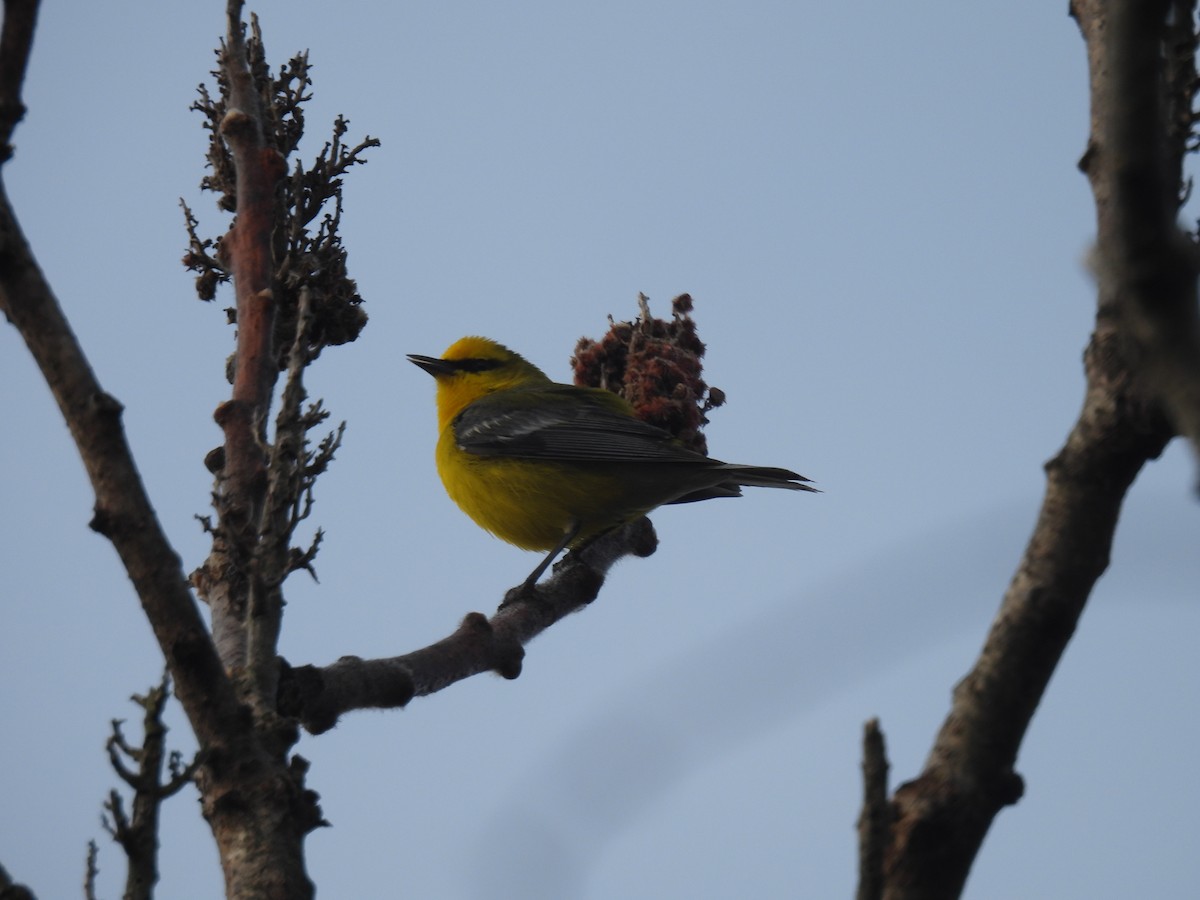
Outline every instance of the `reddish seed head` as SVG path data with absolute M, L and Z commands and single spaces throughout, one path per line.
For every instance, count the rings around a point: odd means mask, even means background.
M 577 345 L 572 361 L 576 385 L 604 388 L 618 393 L 630 402 L 641 419 L 669 431 L 691 448 L 706 453 L 706 441 L 700 430 L 707 421 L 704 412 L 724 402 L 724 394 L 717 389 L 710 390 L 702 378 L 702 358 L 706 349 L 697 336 L 695 321 L 689 317 L 694 305 L 690 294 L 681 294 L 672 301 L 672 319 L 666 320 L 649 316 L 648 302 L 644 295 L 639 296 L 642 314 L 633 322 L 610 322 L 609 332 L 598 341 L 582 338 Z

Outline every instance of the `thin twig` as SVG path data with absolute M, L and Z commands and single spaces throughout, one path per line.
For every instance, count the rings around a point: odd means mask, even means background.
M 96 889 L 96 879 L 99 873 L 98 858 L 98 848 L 94 840 L 89 840 L 86 861 L 84 887 L 84 894 L 85 900 L 97 900 Z

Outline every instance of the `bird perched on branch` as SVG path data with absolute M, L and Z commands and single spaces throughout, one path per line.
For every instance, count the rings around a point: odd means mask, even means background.
M 604 532 L 645 515 L 657 506 L 741 495 L 741 486 L 754 486 L 815 492 L 806 478 L 786 469 L 725 463 L 687 448 L 668 432 L 638 419 L 631 405 L 608 390 L 555 383 L 534 365 L 495 341 L 481 337 L 464 337 L 450 346 L 440 358 L 409 354 L 408 359 L 436 378 L 439 437 L 436 450 L 437 470 L 450 497 L 479 525 L 499 538 L 527 550 L 549 551 L 524 584 L 530 588 L 564 549 L 577 547 Z

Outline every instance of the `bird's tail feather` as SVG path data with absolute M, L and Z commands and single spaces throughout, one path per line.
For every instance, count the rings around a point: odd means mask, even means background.
M 743 486 L 769 487 L 814 492 L 820 492 L 808 483 L 810 479 L 784 468 L 751 466 L 732 464 L 724 464 L 723 468 L 729 473 L 729 480 Z
M 808 483 L 810 479 L 784 468 L 751 466 L 723 463 L 717 468 L 729 476 L 726 480 L 714 485 L 696 490 L 671 501 L 670 504 L 681 504 L 719 497 L 736 497 L 742 494 L 741 487 L 746 486 L 780 488 L 812 492 L 821 492 Z

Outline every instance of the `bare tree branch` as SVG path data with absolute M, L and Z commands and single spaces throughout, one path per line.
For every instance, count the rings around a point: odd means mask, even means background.
M 261 536 L 257 550 L 250 620 L 255 626 L 250 633 L 249 660 L 259 660 L 258 687 L 273 706 L 278 691 L 276 650 L 282 618 L 283 601 L 282 586 L 285 579 L 296 567 L 297 555 L 310 571 L 318 542 L 307 552 L 292 552 L 291 539 L 296 526 L 310 512 L 314 475 L 308 470 L 316 455 L 307 450 L 307 431 L 327 418 L 318 404 L 306 416 L 301 408 L 307 396 L 303 382 L 304 371 L 312 360 L 311 336 L 314 320 L 310 290 L 304 286 L 300 291 L 295 334 L 291 347 L 286 381 L 282 394 L 268 470 L 267 488 L 263 504 Z M 336 443 L 331 440 L 319 465 L 322 470 L 332 458 Z
M 79 451 L 97 498 L 91 527 L 111 540 L 125 566 L 167 661 L 180 698 L 199 733 L 219 734 L 237 714 L 238 706 L 188 588 L 179 559 L 168 542 L 148 498 L 126 442 L 121 422 L 122 405 L 102 390 L 27 242 L 0 182 L 0 304 L 9 322 L 18 329 L 52 392 Z
M 895 791 L 882 896 L 890 900 L 958 897 L 984 837 L 999 809 L 1020 799 L 1024 785 L 1014 769 L 1020 744 L 1094 585 L 1107 566 L 1123 498 L 1143 464 L 1159 455 L 1174 432 L 1156 401 L 1156 375 L 1142 376 L 1147 351 L 1131 341 L 1121 296 L 1131 290 L 1181 290 L 1192 276 L 1167 207 L 1178 196 L 1179 172 L 1167 180 L 1160 158 L 1146 169 L 1115 167 L 1107 144 L 1115 127 L 1108 117 L 1136 119 L 1140 130 L 1161 122 L 1129 107 L 1163 103 L 1161 71 L 1144 58 L 1139 64 L 1109 67 L 1109 46 L 1101 36 L 1119 30 L 1105 16 L 1141 15 L 1153 7 L 1160 17 L 1155 53 L 1161 52 L 1163 3 L 1115 12 L 1123 3 L 1076 0 L 1072 9 L 1087 38 L 1093 93 L 1092 135 L 1082 165 L 1091 178 L 1096 198 L 1101 254 L 1138 254 L 1137 284 L 1110 277 L 1108 263 L 1103 260 L 1096 327 L 1085 355 L 1087 388 L 1082 411 L 1061 451 L 1046 466 L 1047 486 L 1037 524 L 974 668 L 955 688 L 951 710 L 936 739 L 921 776 Z M 1140 221 L 1156 235 L 1139 248 L 1121 247 L 1120 240 L 1136 240 L 1128 223 Z M 1165 159 L 1160 133 L 1138 135 Z M 1111 109 L 1116 94 L 1126 108 Z
M 871 719 L 864 725 L 862 766 L 863 774 L 864 800 L 857 827 L 859 840 L 859 874 L 856 900 L 878 900 L 883 896 L 884 880 L 884 864 L 890 836 L 891 809 L 888 797 L 888 765 L 884 736 L 877 719 Z
M 216 76 L 220 92 L 214 96 L 204 89 L 194 108 L 202 113 L 211 138 L 208 156 L 211 169 L 201 186 L 221 194 L 220 205 L 238 213 L 226 236 L 215 240 L 200 237 L 195 216 L 185 208 L 189 247 L 183 263 L 198 274 L 197 289 L 202 299 L 212 299 L 217 284 L 233 278 L 237 308 L 229 311 L 237 327 L 237 347 L 230 370 L 233 395 L 215 413 L 225 432 L 225 444 L 205 460 L 216 476 L 214 504 L 218 514 L 210 557 L 193 575 L 193 582 L 211 608 L 218 648 L 228 668 L 246 675 L 258 714 L 270 716 L 279 669 L 276 652 L 283 607 L 282 585 L 288 574 L 302 568 L 312 573 L 320 534 L 303 550 L 290 545 L 296 525 L 312 511 L 314 480 L 329 464 L 342 439 L 340 426 L 311 451 L 308 434 L 328 416 L 319 401 L 304 408 L 303 371 L 327 346 L 353 341 L 367 320 L 354 281 L 348 277 L 340 235 L 342 178 L 349 169 L 365 162 L 363 153 L 380 142 L 369 137 L 352 148 L 342 142 L 350 124 L 339 116 L 331 137 L 310 167 L 297 163 L 287 178 L 285 158 L 295 152 L 304 129 L 303 105 L 310 83 L 307 53 L 293 57 L 276 78 L 271 78 L 257 21 L 252 15 L 249 38 L 232 12 Z M 272 393 L 279 371 L 288 372 L 271 440 L 267 428 Z
M 303 666 L 285 671 L 280 687 L 279 709 L 283 714 L 297 717 L 311 733 L 321 733 L 333 727 L 343 713 L 358 709 L 403 707 L 415 696 L 427 696 L 466 678 L 489 670 L 513 680 L 521 674 L 524 644 L 562 618 L 586 606 L 597 596 L 609 568 L 625 555 L 649 556 L 657 545 L 651 521 L 644 518 L 601 536 L 557 564 L 551 577 L 537 585 L 532 595 L 514 587 L 497 613 L 489 619 L 479 612 L 468 613 L 455 633 L 427 647 L 402 656 L 370 660 L 347 656 L 326 667 Z
M 278 720 L 272 710 L 260 726 L 239 699 L 192 598 L 179 559 L 167 541 L 134 464 L 120 421 L 121 405 L 102 390 L 32 254 L 0 182 L 0 308 L 20 332 L 54 396 L 76 444 L 97 498 L 91 526 L 112 541 L 132 582 L 166 660 L 178 695 L 205 756 L 197 773 L 203 811 L 217 839 L 229 896 L 305 898 L 313 893 L 303 862 L 303 836 L 322 823 L 316 796 L 304 787 L 304 763 L 286 756 L 299 734 L 295 725 Z M 249 227 L 264 199 L 250 192 L 240 210 L 239 227 Z M 235 440 L 255 444 L 258 424 L 249 417 L 246 429 L 233 428 Z M 240 3 L 230 2 L 230 33 L 240 40 Z M 229 129 L 243 135 L 254 128 L 233 114 Z M 251 153 L 249 164 L 269 170 L 271 156 Z M 257 398 L 263 389 L 249 376 L 242 393 Z M 260 292 L 250 291 L 249 303 L 268 301 Z M 7 84 L 9 100 L 19 85 Z M 236 568 L 222 574 L 236 580 Z M 6 13 L 22 4 L 6 4 Z M 266 274 L 272 273 L 268 254 Z
M 1020 743 L 1095 583 L 1108 564 L 1112 540 L 1124 495 L 1143 464 L 1159 455 L 1171 434 L 1164 420 L 1136 388 L 1118 348 L 1120 339 L 1111 326 L 1100 325 L 1086 354 L 1089 386 L 1083 412 L 1061 452 L 1047 464 L 1047 488 L 1038 522 L 975 667 L 956 687 L 951 712 L 942 726 L 920 778 L 899 787 L 894 797 L 896 816 L 885 872 L 885 899 L 958 897 L 972 862 L 993 818 L 1003 806 L 1017 802 L 1024 788 L 1013 769 Z
M 161 803 L 191 781 L 198 767 L 198 759 L 185 767 L 179 765 L 178 754 L 170 754 L 170 779 L 163 783 L 163 768 L 168 758 L 165 748 L 167 729 L 162 717 L 169 694 L 169 675 L 164 672 L 162 681 L 143 695 L 134 695 L 131 699 L 143 708 L 143 740 L 140 747 L 131 747 L 123 734 L 120 720 L 113 720 L 113 732 L 106 744 L 110 762 L 117 773 L 134 791 L 131 815 L 127 814 L 120 794 L 112 789 L 104 806 L 109 815 L 101 820 L 104 828 L 124 850 L 128 864 L 124 900 L 149 900 L 158 879 L 158 826 Z M 125 765 L 124 757 L 136 763 L 136 771 Z
M 26 110 L 21 98 L 21 93 L 37 18 L 39 0 L 5 0 L 3 28 L 0 32 L 0 166 L 13 156 L 11 140 L 14 129 L 23 117 Z
M 1179 433 L 1188 437 L 1200 455 L 1200 307 L 1197 302 L 1198 251 L 1194 242 L 1177 224 L 1183 156 L 1187 153 L 1195 119 L 1193 110 L 1196 90 L 1194 0 L 1126 0 L 1101 5 L 1097 0 L 1079 0 L 1073 8 L 1092 57 L 1093 132 L 1085 167 L 1098 200 L 1099 236 L 1096 257 L 1102 304 L 1119 317 L 1129 347 L 1126 351 L 1131 364 L 1144 375 Z
M 252 666 L 249 657 L 253 631 L 276 631 L 279 610 L 271 608 L 275 592 L 254 589 L 252 560 L 257 550 L 258 530 L 267 483 L 266 421 L 277 370 L 273 341 L 276 305 L 272 238 L 276 224 L 276 189 L 286 170 L 281 155 L 267 142 L 262 99 L 249 56 L 239 0 L 230 0 L 227 7 L 227 32 L 220 60 L 220 70 L 228 96 L 213 140 L 222 139 L 231 159 L 233 203 L 238 215 L 220 244 L 219 260 L 233 279 L 236 299 L 237 344 L 231 398 L 219 406 L 214 416 L 225 435 L 214 498 L 221 525 L 214 534 L 213 551 L 195 581 L 212 610 L 214 640 L 225 666 L 232 671 L 247 671 L 260 688 L 271 686 L 275 661 L 258 658 Z M 194 254 L 197 242 L 194 228 L 190 228 Z M 261 41 L 254 48 L 261 54 Z M 252 694 L 261 699 L 261 689 Z

